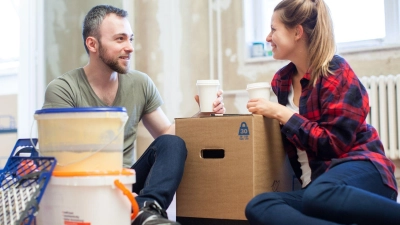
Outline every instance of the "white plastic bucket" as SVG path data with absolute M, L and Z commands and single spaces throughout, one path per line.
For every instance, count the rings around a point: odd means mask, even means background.
M 123 151 L 124 129 L 125 124 L 128 118 L 125 107 L 108 107 L 96 108 L 88 107 L 86 108 L 53 108 L 37 110 L 34 116 L 37 121 L 38 127 L 39 151 L 42 156 L 51 156 L 57 158 L 57 165 L 54 171 L 70 171 L 113 170 L 120 170 L 123 166 Z
M 116 171 L 121 175 L 109 175 L 113 172 L 101 173 L 97 174 L 85 175 L 85 173 L 75 173 L 61 172 L 62 176 L 58 176 L 60 173 L 55 172 L 50 180 L 42 198 L 39 208 L 39 212 L 36 218 L 37 225 L 108 225 L 112 224 L 125 225 L 130 225 L 132 217 L 136 215 L 139 209 L 135 200 L 131 192 L 132 184 L 135 183 L 135 174 L 133 170 L 125 169 L 122 171 Z M 120 190 L 121 187 L 117 187 L 115 183 L 116 180 L 124 186 L 125 190 Z M 131 214 L 132 207 L 135 215 Z M 130 195 L 125 192 L 130 192 Z

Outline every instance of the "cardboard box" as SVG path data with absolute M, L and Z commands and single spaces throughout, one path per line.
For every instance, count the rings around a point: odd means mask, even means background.
M 201 218 L 224 220 L 246 220 L 244 211 L 247 204 L 254 196 L 264 192 L 281 192 L 293 190 L 295 185 L 293 172 L 283 148 L 279 123 L 277 120 L 269 119 L 259 115 L 229 115 L 201 118 L 179 118 L 175 120 L 176 126 L 176 134 L 185 140 L 188 152 L 183 178 L 176 195 L 177 205 L 177 220 L 183 224 L 195 224 L 192 219 L 199 219 L 204 224 L 211 224 L 210 220 L 201 220 Z

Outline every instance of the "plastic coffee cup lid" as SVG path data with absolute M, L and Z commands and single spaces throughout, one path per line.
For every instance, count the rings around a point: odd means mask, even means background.
M 218 85 L 220 84 L 219 81 L 220 80 L 197 80 L 196 86 L 197 85 Z
M 270 88 L 270 83 L 268 82 L 261 82 L 257 83 L 252 83 L 247 85 L 247 89 L 263 88 Z

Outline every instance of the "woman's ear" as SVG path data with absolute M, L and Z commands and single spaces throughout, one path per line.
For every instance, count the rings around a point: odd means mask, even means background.
M 88 38 L 87 36 L 85 43 L 89 51 L 89 52 L 93 52 L 93 53 L 97 52 L 98 47 L 98 43 L 97 39 L 91 36 L 89 36 Z
M 295 30 L 295 39 L 296 41 L 302 38 L 302 37 L 304 33 L 303 26 L 301 25 L 296 25 Z

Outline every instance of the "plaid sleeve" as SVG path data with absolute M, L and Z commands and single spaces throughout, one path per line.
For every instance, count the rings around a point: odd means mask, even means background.
M 347 63 L 343 63 L 340 68 L 336 70 L 335 74 L 324 77 L 320 77 L 315 87 L 304 88 L 300 101 L 299 114 L 294 114 L 283 127 L 283 131 L 289 140 L 293 143 L 300 149 L 308 149 L 314 152 L 317 157 L 323 159 L 327 159 L 336 158 L 350 151 L 356 140 L 356 134 L 366 127 L 365 121 L 368 111 L 368 97 L 365 89 Z

